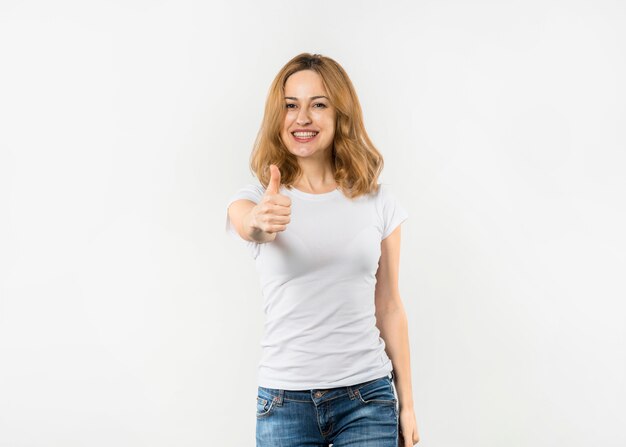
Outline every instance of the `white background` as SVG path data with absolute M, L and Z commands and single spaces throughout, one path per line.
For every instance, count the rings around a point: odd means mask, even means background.
M 626 5 L 620 1 L 319 1 L 306 3 L 289 1 L 3 1 L 0 7 L 0 447 L 49 446 L 254 446 L 256 373 L 263 319 L 259 285 L 252 257 L 224 231 L 226 199 L 253 178 L 248 163 L 270 82 L 283 64 L 300 52 L 320 53 L 336 59 L 351 76 L 361 100 L 368 132 L 386 160 L 383 177 L 411 216 L 402 226 L 400 289 L 409 319 L 414 397 L 421 447 L 618 446 L 626 445 L 626 320 L 625 153 Z

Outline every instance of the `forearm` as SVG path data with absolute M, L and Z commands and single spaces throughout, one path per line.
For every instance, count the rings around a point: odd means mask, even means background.
M 377 326 L 386 345 L 385 351 L 392 362 L 395 376 L 395 384 L 398 395 L 399 405 L 400 409 L 407 408 L 413 409 L 413 403 L 412 383 L 410 361 L 410 352 L 408 332 L 408 323 L 404 307 L 400 305 L 392 310 L 376 313 Z

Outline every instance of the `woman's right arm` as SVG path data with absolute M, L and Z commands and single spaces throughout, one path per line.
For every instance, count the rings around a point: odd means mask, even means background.
M 258 204 L 250 200 L 240 199 L 233 202 L 229 207 L 227 212 L 236 230 L 243 239 L 260 243 L 270 242 L 275 240 L 277 232 L 284 232 L 290 220 L 291 210 L 291 199 L 279 193 L 281 174 L 279 168 L 274 164 L 270 165 L 271 176 L 268 186 Z
M 276 233 L 268 233 L 255 226 L 253 210 L 257 204 L 251 200 L 241 199 L 233 202 L 228 209 L 228 214 L 231 221 L 238 234 L 244 239 L 248 241 L 254 241 L 258 243 L 264 243 L 273 241 L 276 237 Z

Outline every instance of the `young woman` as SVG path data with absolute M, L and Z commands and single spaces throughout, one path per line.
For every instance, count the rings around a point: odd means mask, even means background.
M 384 160 L 365 132 L 360 104 L 350 79 L 342 67 L 331 58 L 303 53 L 290 60 L 274 78 L 266 103 L 263 121 L 252 152 L 251 167 L 261 184 L 249 184 L 237 191 L 228 201 L 226 229 L 251 251 L 260 275 L 266 318 L 258 376 L 256 447 L 350 446 L 367 447 L 406 447 L 415 445 L 419 439 L 413 405 L 407 320 L 398 288 L 400 245 L 400 225 L 409 215 L 386 186 L 377 182 Z

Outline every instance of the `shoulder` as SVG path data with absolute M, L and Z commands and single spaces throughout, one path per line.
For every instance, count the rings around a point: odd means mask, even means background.
M 392 185 L 384 183 L 378 183 L 378 189 L 376 193 L 376 198 L 379 203 L 384 204 L 389 201 L 393 201 L 394 197 L 393 189 Z
M 266 188 L 265 188 L 259 183 L 255 182 L 251 182 L 242 186 L 238 191 L 239 192 L 245 192 L 256 195 L 260 197 L 261 196 L 265 193 Z
M 242 199 L 250 200 L 256 203 L 260 201 L 265 192 L 265 188 L 258 183 L 253 183 L 251 182 L 241 187 L 235 192 L 231 194 L 228 200 L 228 205 L 237 200 Z
M 396 197 L 395 188 L 393 184 L 385 183 L 378 183 L 378 188 L 377 197 L 384 201 L 395 201 Z
M 265 193 L 266 188 L 263 187 L 260 183 L 256 182 L 252 182 L 243 186 L 241 189 L 256 193 L 262 195 Z

